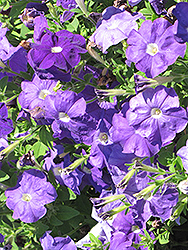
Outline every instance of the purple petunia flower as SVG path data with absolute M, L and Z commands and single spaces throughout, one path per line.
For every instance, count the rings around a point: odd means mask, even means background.
M 134 127 L 137 133 L 144 137 L 148 138 L 153 145 L 157 144 L 162 145 L 169 142 L 174 139 L 175 135 L 180 132 L 186 127 L 188 120 L 186 112 L 183 108 L 179 106 L 179 99 L 176 93 L 173 88 L 168 89 L 164 86 L 157 86 L 155 89 L 149 88 L 135 96 L 131 99 L 129 103 L 130 107 L 126 114 L 129 125 Z
M 3 137 L 4 137 L 13 131 L 14 127 L 13 129 L 13 123 L 11 119 L 9 118 L 8 117 L 8 111 L 6 106 L 5 103 L 0 103 L 0 138 Z
M 81 136 L 88 136 L 92 132 L 95 127 L 95 121 L 89 115 L 85 113 L 86 109 L 86 103 L 83 97 L 81 97 L 74 92 L 66 90 L 67 91 L 62 91 L 58 90 L 56 96 L 49 95 L 45 98 L 46 114 L 46 119 L 53 119 L 52 128 L 54 132 L 54 137 L 61 139 L 65 137 L 72 137 L 76 140 L 82 140 Z
M 125 11 L 111 16 L 111 18 L 107 19 L 108 20 L 103 19 L 101 24 L 100 25 L 89 39 L 90 39 L 90 41 L 95 43 L 100 49 L 101 47 L 104 54 L 108 48 L 112 45 L 118 44 L 121 41 L 128 37 L 128 36 L 132 29 L 136 29 L 137 31 L 138 26 L 136 22 L 136 20 L 143 16 L 142 15 L 142 14 L 131 15 L 129 12 Z
M 177 155 L 181 157 L 183 165 L 187 173 L 188 171 L 188 141 L 187 139 L 186 146 L 181 147 L 177 152 Z
M 48 183 L 45 174 L 38 170 L 34 169 L 26 170 L 22 175 L 18 177 L 18 181 L 16 186 L 12 188 L 8 188 L 5 192 L 5 196 L 7 197 L 6 204 L 8 208 L 14 211 L 12 217 L 15 219 L 19 219 L 25 223 L 29 223 L 36 222 L 46 214 L 47 210 L 43 205 L 53 202 L 57 198 L 57 194 L 55 189 L 49 181 Z
M 62 237 L 56 237 L 54 238 L 50 235 L 51 231 L 46 231 L 44 235 L 40 238 L 41 245 L 43 249 L 44 250 L 52 250 L 50 249 L 57 250 L 75 250 L 77 249 L 75 244 L 72 239 L 68 236 L 66 238 Z
M 113 118 L 112 125 L 113 123 L 112 134 L 112 138 L 114 142 L 120 142 L 120 143 L 123 148 L 123 152 L 121 153 L 133 153 L 137 156 L 140 157 L 144 157 L 148 156 L 150 157 L 157 153 L 159 149 L 158 145 L 152 145 L 148 140 L 148 139 L 143 137 L 137 133 L 135 129 L 131 126 L 130 127 L 127 120 L 121 113 L 119 114 L 115 114 Z
M 57 0 L 56 4 L 58 5 L 56 6 L 60 6 L 60 4 L 63 8 L 67 9 L 71 9 L 76 8 L 76 4 L 77 5 L 75 1 L 76 0 Z
M 167 67 L 175 62 L 178 56 L 183 57 L 186 49 L 186 45 L 177 43 L 174 37 L 174 33 L 176 32 L 177 22 L 173 26 L 166 20 L 162 18 L 157 18 L 159 19 L 155 19 L 153 24 L 151 20 L 147 20 L 143 22 L 139 30 L 140 31 L 132 30 L 128 38 L 127 42 L 129 45 L 126 51 L 126 55 L 128 60 L 134 62 L 137 69 L 145 73 L 147 77 L 153 78 L 161 73 L 167 69 Z
M 188 9 L 188 3 L 186 2 L 179 2 L 181 3 L 177 3 L 176 8 L 173 9 L 172 12 L 178 20 L 178 25 L 177 29 L 176 40 L 181 43 L 183 43 L 188 42 L 188 21 L 187 17 Z
M 0 243 L 3 243 L 4 241 L 4 237 L 0 232 Z
M 58 81 L 52 80 L 42 80 L 37 76 L 35 75 L 32 81 L 33 82 L 25 81 L 24 81 L 21 83 L 22 91 L 19 96 L 19 101 L 23 109 L 24 108 L 29 109 L 33 109 L 38 106 L 39 107 L 43 108 L 44 106 L 44 101 L 47 95 L 55 95 L 55 91 L 52 89 L 56 86 L 57 82 Z
M 85 38 L 80 35 L 72 33 L 66 30 L 61 30 L 55 33 L 48 31 L 47 30 L 37 43 L 33 44 L 31 49 L 28 54 L 28 61 L 32 67 L 36 66 L 40 69 L 48 69 L 55 66 L 66 71 L 72 68 L 77 65 L 80 61 L 80 53 L 86 53 L 87 51 L 85 48 Z

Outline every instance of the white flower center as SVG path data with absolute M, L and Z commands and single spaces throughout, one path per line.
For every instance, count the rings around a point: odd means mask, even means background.
M 65 113 L 63 112 L 59 112 L 59 119 L 64 122 L 69 122 L 70 121 L 70 117 Z
M 52 47 L 51 50 L 52 53 L 58 53 L 62 52 L 63 49 L 59 46 L 55 47 Z
M 108 137 L 107 133 L 103 133 L 105 132 L 101 133 L 100 132 L 98 139 L 99 137 L 100 142 L 103 143 L 107 143 L 108 141 Z
M 26 194 L 23 194 L 21 199 L 24 201 L 25 201 L 29 202 L 32 198 L 30 194 L 24 193 Z
M 151 111 L 151 116 L 154 118 L 158 118 L 156 119 L 160 118 L 161 114 L 162 116 L 162 111 L 158 108 L 153 108 Z
M 39 94 L 39 98 L 44 100 L 46 96 L 50 94 L 50 91 L 46 89 L 42 89 L 44 90 L 41 90 Z
M 153 56 L 158 53 L 159 49 L 158 51 L 158 45 L 155 43 L 151 43 L 147 45 L 146 53 L 147 53 L 152 56 Z

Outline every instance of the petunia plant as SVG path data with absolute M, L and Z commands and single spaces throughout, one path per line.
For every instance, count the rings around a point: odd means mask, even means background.
M 47 1 L 1 0 L 0 5 L 0 249 L 27 249 L 98 250 L 187 249 L 187 235 L 178 232 L 187 231 L 188 173 L 188 55 L 187 51 L 188 27 L 188 1 L 138 0 L 84 0 L 51 0 Z

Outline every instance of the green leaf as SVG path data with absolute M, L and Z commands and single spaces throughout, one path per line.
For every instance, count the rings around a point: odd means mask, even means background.
M 36 233 L 38 238 L 40 238 L 49 228 L 49 226 L 45 224 L 40 221 L 37 222 L 33 224 L 35 224 Z
M 39 137 L 41 142 L 48 147 L 50 147 L 52 150 L 53 146 L 53 141 L 54 139 L 48 127 L 46 126 L 42 126 L 42 127 L 39 132 Z
M 87 82 L 85 83 L 89 83 L 93 76 L 93 75 L 89 73 L 84 75 L 84 80 Z
M 27 1 L 23 0 L 21 1 L 19 1 L 15 3 L 11 4 L 12 5 L 12 9 L 11 10 L 10 15 L 12 18 L 16 17 L 21 14 L 22 10 L 26 7 L 27 3 L 31 1 Z
M 53 214 L 50 218 L 50 224 L 55 226 L 59 226 L 63 224 L 64 223 L 60 220 L 54 215 Z
M 100 246 L 101 244 L 102 246 L 102 242 L 96 237 L 91 233 L 89 233 L 89 237 L 91 242 L 95 243 L 95 244 Z
M 8 174 L 7 174 L 1 170 L 0 171 L 0 182 L 2 182 L 9 179 L 10 178 Z
M 75 200 L 77 197 L 75 193 L 69 188 L 67 188 L 70 196 L 69 195 L 69 200 Z
M 80 214 L 80 212 L 71 207 L 63 205 L 64 206 L 59 207 L 58 219 L 59 218 L 61 220 L 66 221 Z
M 22 24 L 21 27 L 20 35 L 21 37 L 26 38 L 27 37 L 27 33 L 30 32 L 29 28 L 26 27 L 25 24 Z
M 159 242 L 161 245 L 166 244 L 169 242 L 169 238 L 170 232 L 166 232 L 166 234 L 162 235 L 159 236 Z
M 33 145 L 34 155 L 36 159 L 40 156 L 43 156 L 46 152 L 48 149 L 48 147 L 41 142 L 39 141 L 37 142 Z
M 186 145 L 186 142 L 188 138 L 188 134 L 182 136 L 181 137 L 178 141 L 176 147 L 176 151 L 177 151 L 182 147 Z

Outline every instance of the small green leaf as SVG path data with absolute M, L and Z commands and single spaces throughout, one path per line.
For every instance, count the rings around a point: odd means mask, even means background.
M 43 156 L 46 152 L 48 149 L 48 147 L 41 142 L 39 141 L 37 142 L 33 145 L 34 155 L 36 159 L 40 156 L 42 155 Z
M 2 182 L 9 179 L 10 178 L 8 174 L 7 174 L 1 170 L 0 171 L 0 182 Z
M 60 220 L 54 215 L 53 214 L 50 218 L 50 224 L 55 226 L 59 226 L 63 224 L 64 223 Z
M 71 207 L 69 207 L 64 205 L 59 208 L 58 218 L 61 220 L 66 221 L 80 214 L 80 212 L 76 210 Z

